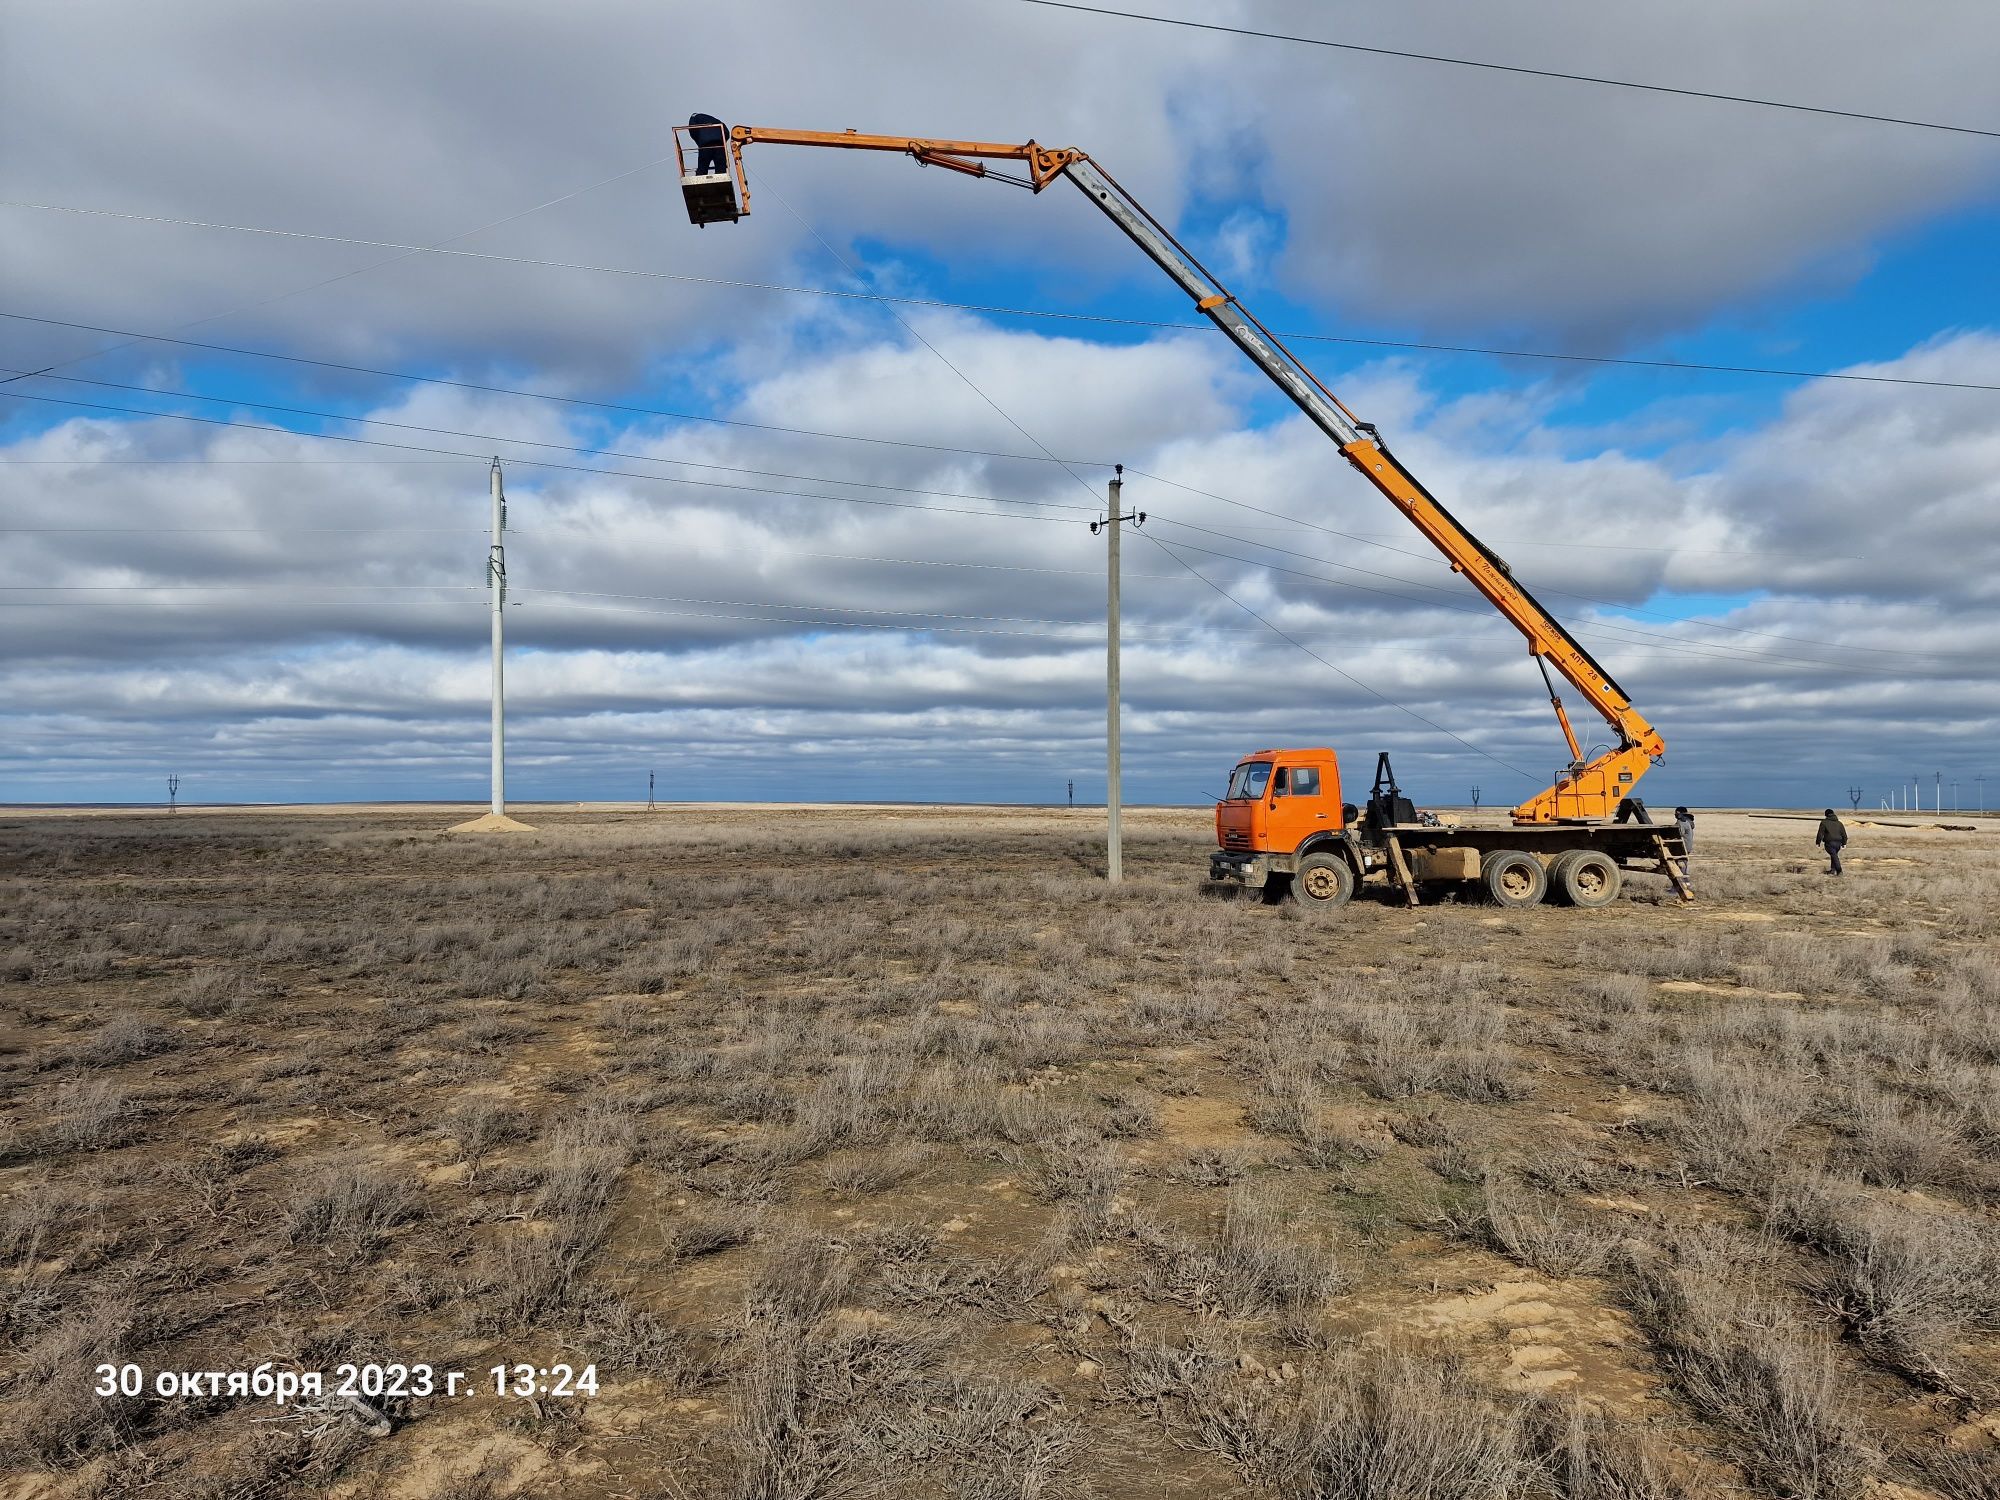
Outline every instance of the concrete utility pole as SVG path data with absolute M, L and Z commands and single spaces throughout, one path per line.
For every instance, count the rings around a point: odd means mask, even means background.
M 1934 798 L 1934 812 L 1941 814 L 1942 810 L 1942 793 L 1943 779 L 1941 770 L 1934 773 L 1935 777 Z
M 1143 526 L 1144 513 L 1122 514 L 1122 464 L 1118 464 L 1109 487 L 1109 519 L 1091 523 L 1092 533 L 1108 527 L 1107 658 L 1107 871 L 1109 884 L 1122 883 L 1122 792 L 1120 640 L 1120 551 L 1121 523 L 1128 519 Z
M 506 582 L 503 535 L 505 523 L 505 501 L 501 465 L 496 455 L 490 468 L 491 538 L 487 568 L 492 602 L 491 630 L 492 676 L 491 709 L 491 812 L 494 817 L 505 817 L 504 736 L 504 613 Z
M 504 749 L 504 611 L 506 604 L 506 567 L 504 550 L 505 502 L 501 462 L 495 455 L 489 473 L 491 528 L 487 570 L 491 599 L 490 811 L 481 817 L 453 827 L 453 832 L 499 832 L 534 831 L 530 826 L 510 818 L 506 812 Z

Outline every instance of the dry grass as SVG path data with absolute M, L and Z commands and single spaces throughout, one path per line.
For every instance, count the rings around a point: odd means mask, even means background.
M 1871 861 L 1931 837 L 1873 834 L 1840 885 L 1779 850 L 1783 823 L 1711 831 L 1703 907 L 1653 905 L 1649 888 L 1596 914 L 1357 902 L 1332 924 L 1197 895 L 1201 818 L 1133 810 L 1124 888 L 1107 891 L 1086 820 L 1006 812 L 549 815 L 544 833 L 505 845 L 439 837 L 419 813 L 284 825 L 263 817 L 11 821 L 0 857 L 0 1487 L 52 1469 L 55 1491 L 172 1499 L 420 1492 L 611 1500 L 647 1471 L 700 1496 L 1482 1495 L 1530 1500 L 1854 1494 L 1875 1478 L 1990 1498 L 1990 1464 L 1940 1437 L 2000 1358 L 1983 1231 L 2000 1205 L 2000 859 L 1958 843 L 1951 873 Z M 388 1437 L 227 1402 L 77 1401 L 79 1366 L 100 1357 L 187 1368 L 356 1357 L 597 1362 L 600 1403 L 411 1402 Z M 1532 1279 L 1562 1400 L 1522 1394 L 1507 1325 L 1446 1316 Z M 1645 1339 L 1599 1341 L 1621 1305 Z
M 1946 1211 L 1904 1208 L 1869 1195 L 1856 1183 L 1818 1176 L 1786 1180 L 1774 1191 L 1770 1212 L 1772 1228 L 1802 1240 L 1827 1256 L 1821 1294 L 1869 1355 L 1911 1380 L 1965 1398 L 1991 1399 L 2000 1386 L 1968 1353 L 1966 1346 L 1978 1335 L 2000 1332 L 2000 1251 L 1995 1250 L 1990 1225 Z
M 344 1160 L 325 1163 L 308 1172 L 294 1194 L 283 1228 L 287 1243 L 309 1253 L 322 1253 L 337 1263 L 352 1265 L 375 1259 L 394 1229 L 413 1221 L 422 1211 L 422 1198 L 405 1183 L 364 1162 Z
M 1834 1500 L 1855 1494 L 1872 1464 L 1861 1442 L 1857 1403 L 1825 1340 L 1817 1338 L 1754 1277 L 1762 1256 L 1757 1247 L 1705 1235 L 1637 1265 L 1630 1284 L 1635 1312 L 1682 1393 L 1699 1411 L 1735 1434 L 1738 1460 L 1754 1482 L 1800 1500 Z
M 1619 1227 L 1601 1214 L 1593 1215 L 1567 1207 L 1558 1196 L 1517 1182 L 1490 1170 L 1483 1174 L 1479 1199 L 1469 1211 L 1449 1216 L 1455 1231 L 1487 1245 L 1523 1265 L 1554 1276 L 1594 1275 L 1603 1270 L 1624 1237 Z

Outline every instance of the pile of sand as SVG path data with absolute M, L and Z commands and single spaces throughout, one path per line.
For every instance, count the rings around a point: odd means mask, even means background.
M 473 820 L 452 826 L 448 831 L 453 832 L 478 833 L 501 832 L 529 832 L 536 831 L 533 827 L 508 816 L 489 812 Z

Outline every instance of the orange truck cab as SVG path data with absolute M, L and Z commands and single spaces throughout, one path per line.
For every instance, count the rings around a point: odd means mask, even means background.
M 1355 864 L 1347 850 L 1347 831 L 1355 810 L 1342 802 L 1338 761 L 1333 749 L 1314 748 L 1259 750 L 1244 759 L 1232 770 L 1225 795 L 1215 807 L 1217 849 L 1211 857 L 1211 877 L 1254 888 L 1264 888 L 1272 875 L 1293 876 L 1314 853 L 1337 854 L 1346 865 Z

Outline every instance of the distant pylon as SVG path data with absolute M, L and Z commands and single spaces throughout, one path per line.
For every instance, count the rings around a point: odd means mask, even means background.
M 648 777 L 648 796 L 647 811 L 656 811 L 656 805 L 654 792 L 655 782 L 655 773 L 649 770 Z

